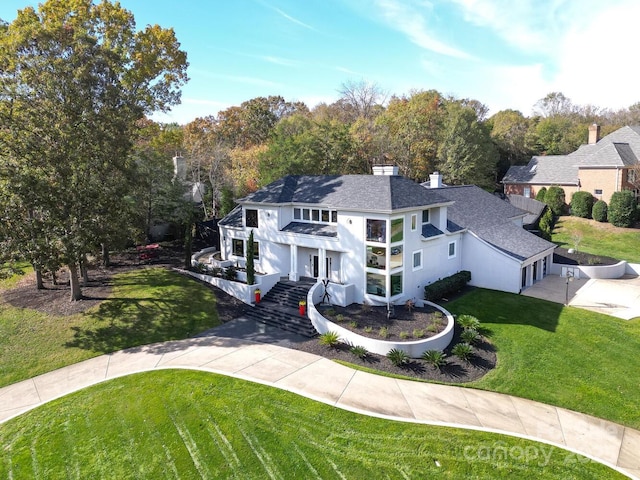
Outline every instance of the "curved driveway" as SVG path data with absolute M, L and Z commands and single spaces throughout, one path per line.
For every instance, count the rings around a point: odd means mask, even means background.
M 281 388 L 344 409 L 390 419 L 497 432 L 544 442 L 576 452 L 606 464 L 632 478 L 640 478 L 640 431 L 568 410 L 502 394 L 466 388 L 394 379 L 354 370 L 318 356 L 274 345 L 232 338 L 209 336 L 134 348 L 94 358 L 0 389 L 0 423 L 6 420 L 66 394 L 109 379 L 138 372 L 166 368 L 182 368 L 203 370 L 232 376 Z

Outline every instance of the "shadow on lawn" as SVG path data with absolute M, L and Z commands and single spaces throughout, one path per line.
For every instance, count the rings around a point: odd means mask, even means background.
M 219 323 L 215 307 L 215 300 L 208 289 L 202 287 L 175 273 L 165 270 L 156 269 L 139 271 L 133 274 L 129 274 L 116 282 L 117 287 L 137 285 L 140 289 L 133 289 L 131 297 L 111 297 L 100 304 L 97 310 L 85 313 L 87 327 L 73 327 L 75 337 L 65 345 L 99 353 L 107 353 L 128 348 L 157 342 L 187 338 Z
M 469 314 L 478 318 L 483 326 L 493 324 L 513 324 L 528 325 L 555 333 L 564 306 L 560 304 L 525 296 L 497 291 L 478 288 L 468 289 L 463 295 L 442 306 L 456 315 Z

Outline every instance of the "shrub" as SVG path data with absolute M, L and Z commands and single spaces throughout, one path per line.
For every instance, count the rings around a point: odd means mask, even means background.
M 542 187 L 538 192 L 535 199 L 541 202 L 545 202 L 545 196 L 547 191 L 546 187 Z
M 471 279 L 471 272 L 463 270 L 455 274 L 432 283 L 424 287 L 424 298 L 428 301 L 436 301 L 462 289 Z
M 335 320 L 338 322 L 342 322 L 346 319 L 345 318 L 343 314 L 338 314 L 337 316 L 336 314 Z
M 220 277 L 222 274 L 222 268 L 218 267 L 212 267 L 211 272 L 212 275 L 216 277 Z
M 247 284 L 251 285 L 255 284 L 255 277 L 254 254 L 254 240 L 253 229 L 252 229 L 249 236 L 247 243 L 246 262 L 246 274 Z
M 560 187 L 556 186 L 551 186 L 547 191 L 545 195 L 545 202 L 551 209 L 553 214 L 557 216 L 561 215 L 564 211 L 565 207 L 565 194 L 564 190 Z
M 480 339 L 480 335 L 477 330 L 473 329 L 465 329 L 461 334 L 461 338 L 463 342 L 472 345 L 476 344 Z
M 614 192 L 611 198 L 608 209 L 608 219 L 611 224 L 620 227 L 630 227 L 633 223 L 635 219 L 636 201 L 633 192 L 626 190 L 624 191 Z
M 423 353 L 421 358 L 427 363 L 431 365 L 435 368 L 440 369 L 447 364 L 446 355 L 442 351 L 436 350 L 428 350 Z
M 391 362 L 395 366 L 402 366 L 409 362 L 410 357 L 407 353 L 402 350 L 393 348 L 389 351 L 386 356 Z
M 599 222 L 606 222 L 607 220 L 608 207 L 606 202 L 602 200 L 598 200 L 593 206 L 592 211 L 592 218 Z
M 371 326 L 368 326 L 364 327 L 364 332 L 369 333 L 371 333 L 373 331 L 373 327 Z
M 425 334 L 423 330 L 421 329 L 414 329 L 412 333 L 412 337 L 415 338 L 420 338 L 424 337 Z
M 237 271 L 236 267 L 232 266 L 228 266 L 230 267 L 227 267 L 224 273 L 224 277 L 226 280 L 235 281 L 237 277 Z
M 369 354 L 368 350 L 365 347 L 361 346 L 352 346 L 349 351 L 354 355 L 359 358 L 361 359 L 365 359 Z
M 584 191 L 580 191 L 573 193 L 571 200 L 571 215 L 583 218 L 591 218 L 592 211 L 595 199 L 590 192 Z
M 382 328 L 381 326 L 378 333 L 381 338 L 386 338 L 389 336 L 388 327 L 384 326 Z
M 550 240 L 552 231 L 555 223 L 553 214 L 550 208 L 546 207 L 538 223 L 538 227 L 540 232 L 541 237 Z
M 405 340 L 409 337 L 409 333 L 405 331 L 401 331 L 399 334 L 399 338 L 403 340 Z
M 480 327 L 480 321 L 475 317 L 470 315 L 462 314 L 457 317 L 457 321 L 460 326 L 465 330 L 475 330 L 477 331 Z
M 358 322 L 354 320 L 353 320 L 349 322 L 349 326 L 352 328 L 357 328 L 358 326 Z
M 471 346 L 467 343 L 458 343 L 453 347 L 451 352 L 462 361 L 468 362 L 473 354 L 473 350 Z
M 338 332 L 329 331 L 320 335 L 319 338 L 320 344 L 324 345 L 331 348 L 336 348 L 340 342 L 340 338 Z
M 436 333 L 439 329 L 441 324 L 434 322 L 427 325 L 426 330 L 426 331 L 432 333 Z

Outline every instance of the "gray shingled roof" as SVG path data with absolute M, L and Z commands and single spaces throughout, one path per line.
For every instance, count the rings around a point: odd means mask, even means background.
M 431 238 L 439 235 L 443 235 L 444 233 L 432 224 L 424 224 L 422 227 L 422 236 L 425 238 Z
M 242 228 L 243 226 L 243 218 L 242 207 L 238 205 L 228 214 L 222 219 L 218 223 L 218 225 L 233 227 Z
M 519 260 L 523 260 L 555 247 L 554 244 L 532 234 L 512 222 L 515 218 L 526 215 L 526 212 L 476 186 L 469 186 L 451 187 L 436 189 L 439 194 L 455 203 L 447 208 L 448 218 L 457 225 L 467 229 L 494 247 Z
M 390 212 L 395 210 L 441 204 L 448 201 L 433 190 L 428 190 L 411 180 L 400 176 L 378 175 L 306 176 L 288 175 L 239 200 L 238 203 L 293 204 L 306 204 L 345 210 Z
M 527 212 L 527 214 L 523 219 L 523 224 L 526 226 L 535 224 L 544 211 L 546 204 L 537 200 L 519 195 L 509 194 L 511 195 L 507 195 L 507 200 L 514 206 Z
M 334 225 L 317 224 L 300 222 L 291 222 L 282 229 L 283 232 L 288 232 L 320 236 L 329 237 L 337 237 L 337 227 Z
M 501 183 L 509 184 L 516 183 L 570 185 L 579 185 L 579 168 L 613 168 L 637 165 L 640 158 L 640 126 L 625 126 L 600 139 L 596 144 L 581 145 L 577 150 L 568 155 L 534 156 L 527 166 L 511 166 Z

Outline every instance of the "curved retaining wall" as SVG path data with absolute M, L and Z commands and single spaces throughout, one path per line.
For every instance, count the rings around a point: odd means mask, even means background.
M 411 358 L 419 358 L 427 350 L 443 350 L 452 342 L 454 331 L 454 318 L 447 310 L 436 304 L 425 301 L 424 304 L 429 305 L 441 311 L 447 317 L 447 325 L 443 331 L 432 337 L 425 339 L 413 341 L 396 341 L 380 340 L 359 335 L 345 328 L 330 321 L 321 315 L 315 307 L 315 303 L 321 300 L 321 283 L 317 283 L 310 290 L 307 297 L 308 315 L 313 325 L 320 334 L 333 331 L 338 333 L 342 342 L 351 345 L 365 347 L 368 351 L 381 355 L 385 355 L 392 349 L 404 350 Z
M 583 265 L 571 265 L 554 263 L 551 272 L 562 277 L 562 269 L 563 267 L 580 270 L 580 278 L 601 279 L 615 279 L 620 278 L 626 274 L 638 274 L 638 266 L 634 264 L 629 264 L 625 261 L 621 261 L 613 265 L 601 265 L 597 266 Z

